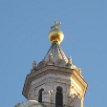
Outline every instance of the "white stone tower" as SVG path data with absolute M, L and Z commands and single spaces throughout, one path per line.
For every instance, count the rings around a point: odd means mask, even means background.
M 27 75 L 24 86 L 22 94 L 26 97 L 27 100 L 35 100 L 37 101 L 45 107 L 84 107 L 84 97 L 86 92 L 87 86 L 87 84 L 83 78 L 82 74 L 80 69 L 74 65 L 73 66 L 72 60 L 70 57 L 66 57 L 66 56 L 60 46 L 60 44 L 62 41 L 64 37 L 64 36 L 63 32 L 57 27 L 61 24 L 59 23 L 55 23 L 55 25 L 51 27 L 51 31 L 49 33 L 49 39 L 52 43 L 51 46 L 43 60 L 40 63 L 36 64 L 35 60 L 33 63 L 32 71 Z M 39 107 L 37 106 L 28 106 L 31 107 Z M 25 107 L 24 105 L 23 107 Z

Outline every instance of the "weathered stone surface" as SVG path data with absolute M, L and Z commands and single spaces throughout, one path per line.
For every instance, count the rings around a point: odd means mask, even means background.
M 28 99 L 28 102 L 23 103 L 16 107 L 36 107 L 28 104 L 32 104 L 29 100 L 42 102 L 41 103 L 42 105 L 46 107 L 55 107 L 56 101 L 57 103 L 61 102 L 60 105 L 62 106 L 56 106 L 57 107 L 62 107 L 63 104 L 63 107 L 71 107 L 69 106 L 76 107 L 83 107 L 84 97 L 87 88 L 87 84 L 83 78 L 81 72 L 81 70 L 72 63 L 72 58 L 70 57 L 68 58 L 63 51 L 60 46 L 60 45 L 56 39 L 55 37 L 53 41 L 52 39 L 52 44 L 44 58 L 44 59 L 37 64 L 36 62 L 33 62 L 32 68 L 31 72 L 27 75 L 24 86 L 22 94 Z M 52 35 L 54 33 L 56 33 L 56 31 L 52 31 Z M 37 107 L 41 106 L 41 105 L 38 105 L 37 106 Z M 56 96 L 60 96 L 61 97 L 56 97 Z M 26 104 L 25 105 L 25 106 L 22 105 Z M 59 87 L 59 92 L 58 90 Z M 35 105 L 35 102 L 33 102 L 34 103 Z M 53 35 L 55 36 L 55 34 Z M 36 103 L 37 104 L 38 104 L 37 102 Z M 60 99 L 62 100 L 59 100 Z
M 43 103 L 50 103 L 55 104 L 56 89 L 58 86 L 62 87 L 63 91 L 63 104 L 67 106 L 82 107 L 83 105 L 83 100 L 87 85 L 85 81 L 84 81 L 82 77 L 76 70 L 80 70 L 78 69 L 71 69 L 59 67 L 54 66 L 50 65 L 52 66 L 47 66 L 42 69 L 38 70 L 40 71 L 33 72 L 30 74 L 29 74 L 25 83 L 26 84 L 24 88 L 24 95 L 26 95 L 26 98 L 29 99 L 34 100 L 38 100 L 39 91 L 40 89 L 44 89 L 43 93 L 42 98 Z

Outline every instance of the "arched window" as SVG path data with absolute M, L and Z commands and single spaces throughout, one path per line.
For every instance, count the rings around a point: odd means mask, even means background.
M 56 95 L 55 102 L 56 104 L 55 103 L 56 107 L 63 107 L 63 91 L 62 87 L 58 86 L 56 90 Z
M 42 103 L 42 96 L 44 89 L 43 88 L 39 90 L 38 102 Z

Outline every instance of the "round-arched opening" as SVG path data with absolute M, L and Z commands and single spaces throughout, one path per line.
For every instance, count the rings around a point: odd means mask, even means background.
M 63 91 L 62 87 L 58 86 L 56 89 L 56 93 L 55 102 L 56 107 L 63 107 Z
M 44 88 L 40 89 L 38 94 L 39 94 L 38 98 L 38 102 L 42 103 L 43 97 L 42 99 L 43 94 L 42 96 L 44 89 L 42 89 Z

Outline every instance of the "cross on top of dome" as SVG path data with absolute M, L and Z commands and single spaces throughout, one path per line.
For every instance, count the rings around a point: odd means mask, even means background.
M 55 20 L 55 23 L 52 27 L 51 25 L 51 29 L 57 28 L 57 27 L 61 25 L 61 22 L 56 22 Z

